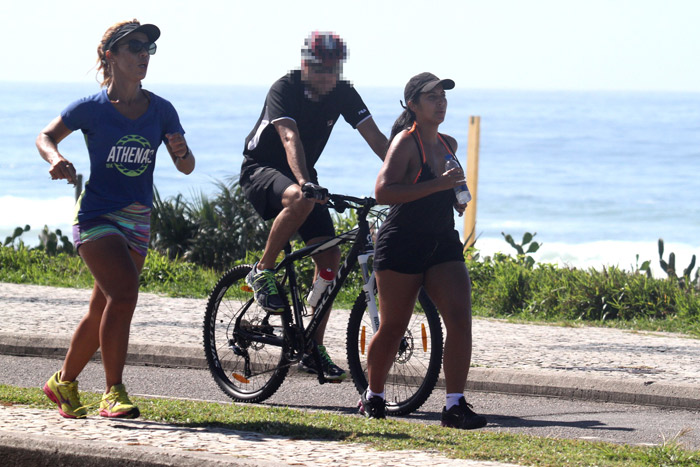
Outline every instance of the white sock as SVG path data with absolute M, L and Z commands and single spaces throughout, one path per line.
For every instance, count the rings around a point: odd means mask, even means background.
M 373 392 L 368 386 L 367 391 L 367 396 L 366 396 L 368 400 L 373 397 L 379 397 L 384 400 L 385 398 L 385 392 L 377 393 Z
M 447 393 L 446 396 L 446 402 L 445 406 L 447 411 L 448 410 L 454 406 L 459 405 L 459 400 L 464 397 L 462 393 Z

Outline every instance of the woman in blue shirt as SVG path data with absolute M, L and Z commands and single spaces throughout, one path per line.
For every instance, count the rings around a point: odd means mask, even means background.
M 68 418 L 83 418 L 88 414 L 79 399 L 76 379 L 96 351 L 100 348 L 106 381 L 106 390 L 100 405 L 100 416 L 134 418 L 139 416 L 139 408 L 130 401 L 122 380 L 132 318 L 137 301 L 140 275 L 148 249 L 153 191 L 153 174 L 158 146 L 164 142 L 177 170 L 186 174 L 193 172 L 195 159 L 187 145 L 177 113 L 171 103 L 142 88 L 141 82 L 146 76 L 151 55 L 155 53 L 160 30 L 154 25 L 132 20 L 115 24 L 106 31 L 98 47 L 98 70 L 103 76 L 101 92 L 72 103 L 39 134 L 36 144 L 40 154 L 50 165 L 50 177 L 76 184 L 76 171 L 72 163 L 59 152 L 57 144 L 78 128 L 84 135 L 90 159 L 90 177 L 78 201 L 73 228 L 74 242 L 79 253 L 95 278 L 89 309 L 76 329 L 61 370 L 55 373 L 43 388 L 48 397 L 57 404 L 61 415 Z

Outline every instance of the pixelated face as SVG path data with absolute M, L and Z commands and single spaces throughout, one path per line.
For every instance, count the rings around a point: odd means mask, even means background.
M 313 94 L 317 97 L 321 97 L 330 93 L 336 87 L 342 68 L 342 63 L 332 66 L 325 66 L 321 64 L 317 64 L 306 61 L 302 61 L 302 79 Z

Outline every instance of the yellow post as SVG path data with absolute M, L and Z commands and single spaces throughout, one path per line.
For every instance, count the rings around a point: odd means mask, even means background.
M 473 245 L 476 239 L 476 221 L 478 194 L 478 174 L 479 152 L 480 124 L 480 116 L 470 116 L 467 146 L 467 184 L 473 199 L 469 202 L 464 215 L 464 240 L 465 250 Z

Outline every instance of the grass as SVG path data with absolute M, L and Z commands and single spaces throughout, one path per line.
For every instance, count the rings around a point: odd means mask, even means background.
M 0 247 L 0 282 L 42 285 L 60 287 L 92 288 L 94 282 L 93 277 L 81 258 L 63 253 L 53 256 L 36 249 Z M 221 274 L 213 269 L 200 267 L 192 263 L 169 259 L 164 255 L 151 251 L 147 256 L 141 276 L 141 291 L 162 294 L 173 297 L 186 297 L 203 298 L 207 296 Z
M 288 408 L 134 397 L 141 411 L 142 419 L 191 427 L 216 427 L 290 437 L 296 439 L 306 439 L 361 443 L 380 450 L 413 450 L 432 451 L 451 458 L 502 462 L 540 466 L 697 466 L 700 462 L 700 452 L 687 450 L 674 440 L 658 446 L 631 446 L 579 440 L 567 440 L 485 431 L 468 432 L 396 420 L 376 421 L 359 417 L 320 412 L 307 412 Z M 46 398 L 41 390 L 0 385 L 0 405 L 23 405 L 55 411 L 55 405 Z M 98 402 L 100 395 L 96 393 L 82 392 L 81 397 L 84 404 Z

